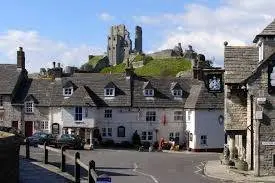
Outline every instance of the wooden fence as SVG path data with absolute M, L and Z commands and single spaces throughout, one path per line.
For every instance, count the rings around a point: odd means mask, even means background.
M 44 150 L 43 162 L 44 164 L 48 164 L 48 152 L 51 151 L 58 153 L 61 155 L 61 159 L 60 168 L 62 172 L 65 172 L 66 170 L 66 159 L 68 158 L 74 161 L 75 162 L 74 169 L 74 173 L 75 183 L 80 183 L 80 167 L 81 167 L 88 171 L 88 182 L 91 183 L 96 183 L 97 175 L 95 171 L 95 161 L 91 160 L 90 162 L 89 160 L 89 165 L 87 165 L 80 161 L 80 153 L 78 152 L 76 152 L 74 156 L 70 155 L 67 151 L 66 153 L 66 147 L 62 146 L 61 149 L 59 149 L 47 146 L 46 142 L 44 145 L 38 145 L 38 147 Z M 28 141 L 26 141 L 26 158 L 29 159 L 30 157 L 30 145 Z

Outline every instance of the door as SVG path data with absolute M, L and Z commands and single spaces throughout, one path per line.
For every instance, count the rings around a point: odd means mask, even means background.
M 27 137 L 32 136 L 33 132 L 33 122 L 31 121 L 26 121 L 25 124 L 25 136 Z
M 12 127 L 16 129 L 18 129 L 18 121 L 12 121 Z

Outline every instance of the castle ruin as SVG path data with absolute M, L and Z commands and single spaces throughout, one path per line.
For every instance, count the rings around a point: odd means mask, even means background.
M 132 48 L 132 42 L 130 38 L 130 34 L 128 30 L 126 29 L 125 25 L 121 24 L 123 25 L 118 25 L 112 26 L 110 30 L 110 34 L 108 37 L 108 42 L 107 53 L 109 60 L 109 65 L 116 65 L 125 62 L 129 59 L 131 53 L 142 53 L 142 29 L 140 26 L 136 26 L 135 45 L 134 51 Z

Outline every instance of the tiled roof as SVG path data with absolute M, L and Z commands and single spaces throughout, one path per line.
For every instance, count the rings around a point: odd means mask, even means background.
M 21 72 L 17 70 L 17 65 L 13 64 L 0 64 L 0 80 L 1 78 L 0 87 L 0 94 L 10 94 L 12 93 L 15 86 L 17 82 Z
M 62 106 L 92 106 L 96 106 L 96 105 L 91 98 L 91 97 L 85 86 L 81 86 L 77 88 L 71 96 L 63 101 Z
M 258 41 L 259 37 L 264 36 L 275 36 L 275 18 L 263 31 L 254 38 L 253 42 L 256 43 Z
M 257 67 L 258 61 L 258 48 L 254 46 L 227 46 L 225 47 L 224 58 L 224 62 L 225 74 L 224 79 L 225 77 L 225 83 L 230 83 L 234 84 L 235 83 L 239 83 L 251 75 L 253 70 Z
M 190 89 L 190 87 L 193 82 L 196 83 L 196 82 L 197 81 L 183 78 L 173 78 L 167 77 L 163 78 L 159 77 L 144 77 L 138 76 L 134 78 L 133 85 L 133 107 L 158 107 L 160 108 L 165 107 L 180 108 L 184 107 L 184 105 L 185 101 L 188 96 Z M 183 90 L 183 94 L 182 99 L 183 100 L 175 99 L 170 89 L 173 82 L 177 82 Z M 148 82 L 149 80 L 155 90 L 154 95 L 156 96 L 152 97 L 145 97 L 143 94 L 143 90 L 144 82 Z
M 219 93 L 218 92 L 214 93 L 212 92 L 208 92 L 208 90 L 204 83 L 205 82 L 201 82 L 198 84 L 193 85 L 190 91 L 190 94 L 186 102 L 184 107 L 188 109 L 223 109 L 224 107 L 224 94 L 223 92 Z

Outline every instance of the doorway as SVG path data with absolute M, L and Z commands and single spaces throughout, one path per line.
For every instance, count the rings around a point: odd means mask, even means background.
M 18 121 L 12 121 L 12 126 L 14 129 L 18 129 Z
M 33 122 L 31 121 L 25 121 L 25 137 L 27 137 L 32 136 L 33 132 Z

